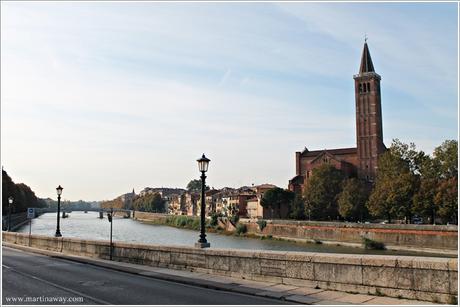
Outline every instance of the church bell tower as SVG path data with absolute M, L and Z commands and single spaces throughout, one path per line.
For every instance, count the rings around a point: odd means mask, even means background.
M 379 155 L 383 153 L 386 148 L 383 142 L 382 115 L 381 106 L 380 76 L 375 72 L 366 39 L 364 46 L 359 73 L 353 76 L 355 81 L 356 122 L 357 151 L 358 159 L 358 177 L 371 182 L 375 180 L 375 176 L 377 169 L 377 163 Z

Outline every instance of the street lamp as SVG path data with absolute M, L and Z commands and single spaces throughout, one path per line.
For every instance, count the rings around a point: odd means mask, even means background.
M 58 203 L 57 220 L 57 226 L 56 230 L 55 237 L 62 237 L 62 235 L 60 231 L 60 201 L 63 188 L 59 185 L 56 189 L 58 197 Z
M 201 221 L 200 234 L 200 238 L 196 244 L 195 242 L 195 247 L 203 248 L 210 247 L 210 243 L 208 243 L 206 239 L 205 228 L 205 181 L 206 177 L 205 172 L 207 172 L 210 160 L 210 159 L 206 158 L 204 154 L 203 154 L 201 158 L 197 160 L 198 164 L 199 170 L 201 173 L 201 181 L 202 185 L 201 190 Z
M 11 229 L 11 207 L 13 203 L 14 198 L 10 196 L 8 199 L 8 231 L 12 230 Z

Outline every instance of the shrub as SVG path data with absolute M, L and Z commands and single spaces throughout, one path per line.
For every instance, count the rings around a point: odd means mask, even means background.
M 243 234 L 247 232 L 247 226 L 244 224 L 238 224 L 236 228 L 236 232 L 238 235 Z
M 210 226 L 214 226 L 213 227 L 218 225 L 218 218 L 219 216 L 215 213 L 214 212 L 211 216 Z
M 365 249 L 383 250 L 386 249 L 384 243 L 372 240 L 367 238 L 363 238 L 363 244 Z
M 199 230 L 201 226 L 201 223 L 199 219 L 190 219 L 192 220 L 191 227 L 192 229 Z
M 258 220 L 257 223 L 259 227 L 260 231 L 264 231 L 262 230 L 266 227 L 267 223 L 265 220 Z
M 239 216 L 237 215 L 233 215 L 232 217 L 231 215 L 230 221 L 235 225 L 237 224 L 239 220 Z

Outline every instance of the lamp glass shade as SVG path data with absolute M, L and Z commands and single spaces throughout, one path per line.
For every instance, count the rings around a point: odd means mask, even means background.
M 63 188 L 59 185 L 56 189 L 57 193 L 58 196 L 59 194 L 59 197 L 62 193 Z
M 9 204 L 12 204 L 13 202 L 13 197 L 9 197 L 8 200 Z
M 211 159 L 206 158 L 204 154 L 203 154 L 201 158 L 197 160 L 200 173 L 201 172 L 207 172 L 210 160 Z

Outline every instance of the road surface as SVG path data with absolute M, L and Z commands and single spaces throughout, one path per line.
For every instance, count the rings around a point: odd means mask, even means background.
M 103 268 L 90 265 L 17 250 L 2 246 L 2 273 L 2 304 L 31 304 L 35 305 L 46 304 L 70 304 L 75 305 L 80 304 L 89 305 L 100 304 L 161 305 L 210 305 L 241 305 L 269 305 L 284 304 L 282 301 L 266 298 L 197 287 Z

